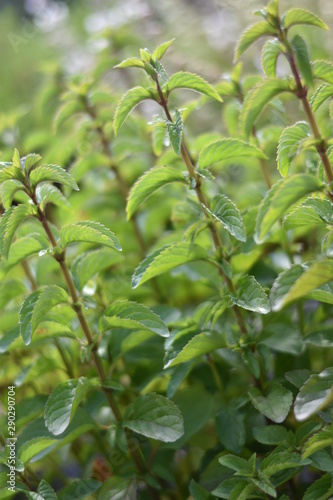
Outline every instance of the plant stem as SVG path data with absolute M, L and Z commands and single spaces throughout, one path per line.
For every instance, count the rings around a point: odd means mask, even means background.
M 209 205 L 201 188 L 201 179 L 196 172 L 188 151 L 183 140 L 182 139 L 181 148 L 181 156 L 191 178 L 195 180 L 196 185 L 195 189 L 198 200 L 204 215 L 209 220 L 209 227 L 214 246 L 218 259 L 225 258 L 225 254 L 220 237 L 216 229 L 215 222 L 205 208 L 209 206 Z M 170 122 L 174 122 L 169 111 L 168 105 L 157 78 L 156 80 L 157 89 L 160 100 L 159 103 L 163 108 L 167 118 Z M 233 309 L 240 332 L 247 335 L 247 329 L 242 314 L 241 310 L 237 305 L 233 305 Z M 234 294 L 235 290 L 233 284 L 230 278 L 229 278 L 219 266 L 219 273 L 226 285 L 229 292 Z
M 303 108 L 308 120 L 309 125 L 311 129 L 313 137 L 317 140 L 317 144 L 315 146 L 320 157 L 329 183 L 333 182 L 333 172 L 331 163 L 327 154 L 327 145 L 321 134 L 314 114 L 309 103 L 307 96 L 307 88 L 302 83 L 300 73 L 297 66 L 292 48 L 282 30 L 280 28 L 280 40 L 284 45 L 286 49 L 286 57 L 289 63 L 296 85 L 296 95 L 301 100 Z
M 118 423 L 122 423 L 122 415 L 114 396 L 113 390 L 107 387 L 107 379 L 102 361 L 97 352 L 97 349 L 92 332 L 86 318 L 75 287 L 74 282 L 66 262 L 64 252 L 55 259 L 58 261 L 69 292 L 72 300 L 72 306 L 76 314 L 83 332 L 88 342 L 88 346 L 92 346 L 92 355 L 103 389 L 110 407 L 115 418 Z M 125 431 L 126 437 L 129 444 L 128 448 L 132 459 L 138 470 L 143 475 L 149 472 L 143 459 L 141 451 L 138 447 L 134 448 L 130 446 L 130 434 L 127 428 Z M 52 232 L 44 213 L 40 208 L 36 198 L 35 194 L 31 194 L 31 198 L 37 207 L 39 219 L 52 246 L 57 248 L 57 242 Z M 159 497 L 158 493 L 147 485 L 153 499 L 157 500 Z

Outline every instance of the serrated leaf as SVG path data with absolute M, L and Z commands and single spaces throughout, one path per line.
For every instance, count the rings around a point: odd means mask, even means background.
M 323 221 L 312 207 L 306 206 L 304 203 L 300 206 L 295 208 L 291 213 L 287 215 L 283 222 L 283 226 L 286 231 L 290 230 L 298 227 L 318 225 L 323 225 L 324 223 Z
M 278 145 L 277 156 L 277 160 L 278 168 L 282 176 L 286 177 L 288 174 L 290 166 L 297 153 L 300 143 L 306 138 L 310 137 L 311 134 L 309 126 L 306 122 L 300 121 L 295 124 L 284 129 L 280 137 Z
M 306 268 L 299 265 L 296 265 L 287 271 L 283 272 L 277 279 L 273 285 L 271 293 L 271 299 L 274 311 L 280 310 L 281 308 L 298 299 L 307 296 L 311 292 L 321 286 L 333 280 L 333 259 L 328 258 L 323 260 L 318 261 Z
M 239 279 L 237 286 L 237 290 L 235 295 L 231 295 L 232 300 L 234 304 L 245 309 L 262 314 L 267 314 L 270 310 L 270 303 L 266 294 L 260 284 L 256 280 L 253 276 L 246 275 Z
M 97 496 L 97 500 L 137 500 L 137 487 L 135 478 L 131 479 L 121 478 L 114 475 L 105 481 L 99 491 Z
M 66 170 L 59 166 L 54 164 L 45 164 L 34 169 L 30 174 L 29 178 L 32 185 L 35 186 L 42 182 L 54 182 L 69 186 L 70 187 L 75 190 L 79 190 L 78 186 L 73 178 Z
M 26 292 L 26 287 L 22 281 L 15 279 L 11 279 L 1 283 L 0 288 L 0 310 L 2 310 L 9 302 L 22 294 Z
M 152 253 L 145 259 L 141 263 L 136 269 L 132 278 L 132 288 L 135 288 L 152 278 L 184 264 L 198 260 L 207 260 L 207 251 L 202 247 L 196 244 L 186 243 L 174 243 L 176 244 L 166 245 L 157 250 Z
M 243 220 L 240 212 L 231 200 L 226 196 L 222 195 L 218 195 L 213 198 L 210 209 L 206 206 L 205 208 L 211 215 L 219 221 L 228 232 L 238 240 L 245 242 L 246 240 L 246 232 Z
M 312 67 L 313 77 L 316 79 L 322 80 L 330 84 L 333 84 L 333 65 L 331 62 L 324 60 L 317 60 L 312 63 Z
M 175 38 L 172 39 L 159 45 L 153 52 L 152 56 L 155 60 L 156 59 L 160 60 L 172 43 L 174 42 Z
M 9 209 L 11 205 L 16 193 L 19 191 L 24 191 L 24 187 L 22 183 L 20 181 L 16 180 L 7 180 L 2 184 L 1 189 L 1 193 L 2 203 L 5 209 Z
M 266 155 L 261 150 L 255 146 L 238 139 L 228 139 L 222 139 L 206 146 L 200 153 L 198 161 L 200 169 L 206 169 L 210 167 L 216 162 L 228 160 L 233 160 L 244 157 L 252 157 L 266 159 Z
M 297 468 L 308 464 L 309 462 L 303 460 L 299 454 L 285 451 L 286 452 L 279 452 L 270 454 L 268 457 L 264 458 L 260 465 L 259 470 L 268 478 L 280 471 L 287 469 L 293 468 Z
M 260 21 L 248 27 L 242 35 L 237 44 L 235 52 L 235 60 L 238 60 L 241 55 L 256 41 L 260 38 L 264 36 L 275 35 L 276 29 L 266 21 Z
M 88 497 L 91 499 L 93 494 L 97 492 L 103 484 L 101 482 L 94 479 L 81 479 L 73 481 L 58 492 L 58 496 L 59 500 L 81 500 Z M 109 498 L 114 498 L 113 496 Z
M 116 135 L 128 116 L 137 105 L 143 101 L 149 99 L 154 99 L 154 95 L 151 89 L 147 89 L 143 87 L 135 87 L 129 90 L 121 99 L 117 107 L 114 118 L 114 123 L 113 123 L 115 135 Z
M 284 50 L 283 46 L 279 40 L 275 39 L 276 40 L 269 40 L 263 45 L 261 60 L 263 69 L 266 77 L 269 78 L 276 78 L 276 68 L 277 60 L 279 56 Z
M 333 430 L 332 425 L 328 425 L 323 428 L 317 432 L 311 434 L 309 438 L 303 447 L 303 457 L 306 458 L 319 451 L 325 449 L 323 448 L 331 447 L 333 442 Z
M 135 401 L 128 406 L 125 413 L 123 425 L 135 432 L 142 435 L 165 442 L 173 442 L 180 438 L 184 433 L 184 427 L 182 415 L 177 407 L 173 402 L 162 396 L 154 393 L 149 393 L 138 397 Z
M 262 427 L 254 427 L 252 431 L 253 431 L 253 435 L 256 440 L 260 443 L 267 445 L 278 445 L 282 442 L 287 438 L 287 432 L 288 432 L 286 428 L 280 425 L 267 425 Z
M 131 57 L 124 60 L 120 63 L 118 65 L 114 66 L 114 68 L 118 68 L 137 67 L 143 69 L 144 69 L 144 65 L 143 61 L 139 58 L 135 57 Z
M 172 122 L 166 119 L 165 121 L 170 140 L 171 143 L 176 154 L 181 154 L 181 148 L 183 133 L 183 123 L 181 113 L 176 109 L 175 114 L 174 121 Z
M 38 253 L 42 250 L 48 248 L 49 246 L 48 242 L 44 236 L 37 233 L 33 233 L 29 236 L 26 236 L 15 241 L 11 246 L 9 254 L 7 260 L 3 260 L 0 265 L 0 276 L 2 271 L 5 273 L 9 271 L 12 267 L 23 261 L 29 257 Z
M 165 368 L 187 362 L 192 360 L 198 357 L 211 352 L 215 350 L 226 346 L 226 342 L 224 336 L 220 333 L 212 331 L 213 332 L 203 332 L 193 337 L 174 358 L 167 362 L 164 367 Z
M 316 112 L 323 103 L 328 99 L 333 96 L 333 85 L 331 84 L 326 83 L 321 85 L 320 85 L 313 94 L 310 100 L 310 104 L 312 108 L 313 112 Z
M 40 206 L 41 210 L 45 211 L 46 204 L 51 203 L 60 207 L 61 208 L 65 207 L 66 208 L 71 208 L 70 204 L 66 198 L 58 188 L 50 184 L 46 183 L 42 183 L 37 186 L 36 193 L 37 200 Z
M 249 461 L 241 457 L 235 456 L 236 455 L 227 454 L 229 455 L 224 455 L 218 459 L 220 464 L 233 470 L 243 476 L 249 476 L 253 474 L 253 468 Z
M 327 407 L 333 400 L 333 393 L 332 389 L 333 383 L 333 368 L 328 368 L 318 374 L 311 375 L 301 388 L 296 398 L 294 406 L 294 412 L 295 416 L 298 421 L 303 421 Z
M 170 77 L 168 82 L 163 86 L 163 92 L 167 97 L 173 90 L 182 88 L 192 90 L 210 97 L 222 102 L 222 99 L 213 87 L 201 77 L 195 74 L 188 72 L 179 72 L 174 74 Z
M 287 11 L 282 17 L 282 23 L 284 28 L 288 30 L 291 26 L 298 25 L 310 25 L 322 28 L 328 30 L 327 26 L 320 18 L 308 11 L 304 9 L 294 8 Z
M 59 498 L 58 497 L 54 490 L 49 483 L 42 479 L 38 486 L 37 492 L 40 494 L 43 499 L 44 500 L 56 500 Z
M 36 419 L 25 427 L 18 437 L 16 444 L 18 458 L 25 464 L 33 459 L 37 456 L 41 457 L 48 453 L 52 450 L 71 442 L 86 432 L 96 428 L 96 422 L 92 420 L 90 416 L 82 410 L 79 407 L 72 421 L 64 433 L 59 437 L 51 434 L 46 427 L 43 417 Z
M 168 166 L 166 167 L 156 167 L 148 171 L 141 177 L 138 180 L 133 186 L 130 191 L 126 208 L 128 219 L 130 219 L 143 202 L 151 196 L 156 191 L 165 185 L 172 182 L 181 182 L 185 183 L 185 181 L 183 173 L 175 167 Z
M 289 82 L 287 80 L 277 79 L 266 79 L 255 86 L 247 95 L 244 101 L 240 117 L 241 129 L 246 137 L 250 136 L 254 124 L 267 104 L 276 96 L 284 92 L 290 92 Z
M 51 433 L 56 436 L 62 434 L 68 427 L 74 416 L 78 406 L 87 393 L 96 383 L 84 377 L 80 377 L 79 379 L 68 380 L 60 385 L 50 394 L 45 407 L 45 413 L 44 417 L 46 426 Z
M 29 173 L 32 168 L 36 166 L 36 165 L 42 158 L 39 154 L 31 153 L 22 158 L 22 160 L 24 164 L 24 168 L 26 173 Z
M 303 500 L 327 500 L 331 498 L 333 493 L 332 478 L 331 474 L 325 474 L 325 475 L 316 480 L 306 491 L 303 497 Z
M 8 209 L 1 218 L 0 223 L 0 253 L 7 258 L 8 256 L 12 241 L 16 231 L 20 224 L 28 217 L 37 215 L 37 209 L 34 205 L 28 204 L 23 204 L 15 206 Z
M 85 111 L 84 104 L 79 100 L 72 101 L 66 102 L 60 106 L 55 116 L 53 123 L 53 129 L 54 133 L 58 132 L 59 128 L 64 124 L 67 119 L 78 113 L 81 113 Z
M 94 243 L 116 249 L 121 252 L 122 248 L 118 240 L 112 231 L 99 222 L 87 221 L 79 221 L 79 222 L 68 224 L 63 227 L 60 234 L 60 239 L 62 247 L 65 248 L 71 243 L 84 242 Z
M 275 222 L 280 219 L 291 206 L 306 195 L 316 191 L 319 191 L 324 187 L 317 177 L 307 174 L 298 174 L 286 178 L 280 181 L 271 188 L 268 192 L 260 205 L 257 218 L 256 225 L 255 238 L 258 243 L 262 242 L 265 238 Z
M 219 440 L 226 449 L 235 453 L 240 453 L 245 443 L 246 438 L 245 433 L 244 416 L 237 410 L 231 407 L 225 407 L 218 412 L 215 418 L 216 432 Z
M 21 182 L 23 182 L 25 177 L 23 172 L 20 166 L 16 166 L 9 163 L 9 164 L 4 167 L 0 169 L 0 183 L 4 182 L 8 180 L 17 180 Z M 3 163 L 2 166 L 4 165 Z
M 107 248 L 101 248 L 83 253 L 76 258 L 71 267 L 71 271 L 76 285 L 80 291 L 92 277 L 110 267 L 123 261 L 124 257 L 119 253 Z
M 150 331 L 164 337 L 169 337 L 169 330 L 161 318 L 147 307 L 132 301 L 117 301 L 107 307 L 101 320 L 99 325 L 102 331 L 113 327 L 120 328 Z
M 312 69 L 306 44 L 303 38 L 299 35 L 295 35 L 291 41 L 291 45 L 294 51 L 294 52 L 298 66 L 303 77 L 308 86 L 313 87 L 313 78 Z
M 68 296 L 65 290 L 55 285 L 51 285 L 33 292 L 23 301 L 20 311 L 20 317 L 19 321 L 20 327 L 20 333 L 26 346 L 30 344 L 32 335 L 43 320 L 44 320 L 45 314 L 58 304 L 68 303 Z
M 274 383 L 269 388 L 266 395 L 262 394 L 259 389 L 254 387 L 250 389 L 249 393 L 251 401 L 255 408 L 262 414 L 271 420 L 276 423 L 282 423 L 286 419 L 293 401 L 293 396 L 291 392 L 279 384 Z
M 233 500 L 239 500 L 240 498 L 245 499 L 250 498 L 247 496 L 250 492 L 246 490 L 250 487 L 252 490 L 256 487 L 248 483 L 248 481 L 238 477 L 233 477 L 223 481 L 217 488 L 213 490 L 212 494 L 218 497 L 224 499 L 229 500 L 233 497 Z M 245 496 L 241 497 L 245 490 Z

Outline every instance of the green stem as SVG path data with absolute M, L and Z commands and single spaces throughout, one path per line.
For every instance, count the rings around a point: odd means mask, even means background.
M 309 103 L 307 96 L 307 88 L 302 84 L 299 70 L 297 66 L 292 48 L 289 43 L 284 32 L 280 29 L 280 39 L 286 49 L 286 57 L 289 63 L 296 85 L 296 94 L 301 102 L 314 138 L 317 140 L 316 148 L 318 153 L 319 154 L 329 183 L 333 182 L 333 172 L 331 164 L 327 154 L 327 146 L 321 134 L 314 114 Z
M 72 305 L 78 319 L 83 332 L 87 340 L 88 346 L 92 346 L 92 354 L 94 362 L 96 368 L 106 397 L 113 414 L 117 422 L 122 423 L 122 415 L 114 396 L 114 391 L 110 388 L 106 387 L 107 379 L 102 361 L 97 352 L 97 347 L 94 341 L 93 335 L 82 308 L 72 277 L 66 262 L 64 252 L 62 255 L 57 257 L 62 273 L 72 300 Z M 126 436 L 129 443 L 129 451 L 133 461 L 140 473 L 144 475 L 149 472 L 143 459 L 141 451 L 138 447 L 131 448 L 129 441 L 130 437 L 128 429 L 125 429 Z M 57 243 L 46 218 L 39 206 L 34 193 L 31 197 L 38 210 L 39 219 L 52 246 L 57 248 Z M 159 496 L 158 493 L 147 485 L 153 499 L 158 500 Z
M 196 172 L 183 139 L 182 141 L 181 146 L 181 156 L 191 178 L 195 179 L 196 186 L 195 190 L 200 205 L 204 215 L 209 221 L 209 228 L 218 259 L 225 257 L 224 249 L 219 235 L 216 229 L 215 222 L 210 215 L 204 208 L 209 206 L 207 201 L 201 188 L 201 179 Z M 237 305 L 233 305 L 233 309 L 240 332 L 247 335 L 247 329 L 242 314 L 241 310 Z M 167 101 L 164 96 L 158 80 L 156 80 L 157 89 L 160 100 L 159 103 L 163 108 L 168 120 L 173 122 L 168 106 Z M 219 266 L 219 273 L 226 285 L 230 293 L 234 293 L 235 291 L 232 281 L 223 271 Z

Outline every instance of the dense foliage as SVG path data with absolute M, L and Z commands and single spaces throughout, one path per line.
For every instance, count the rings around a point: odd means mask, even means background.
M 242 34 L 235 50 L 235 64 L 231 73 L 213 84 L 187 69 L 168 73 L 168 54 L 178 42 L 167 41 L 151 51 L 146 48 L 119 62 L 127 37 L 121 31 L 104 34 L 109 41 L 89 74 L 70 76 L 57 65 L 47 68 L 48 77 L 37 101 L 32 131 L 23 123 L 27 139 L 16 137 L 20 110 L 9 111 L 2 117 L 0 174 L 2 213 L 0 223 L 1 395 L 0 498 L 25 497 L 36 500 L 93 498 L 106 499 L 229 499 L 268 498 L 317 500 L 332 498 L 333 322 L 333 130 L 332 126 L 333 64 L 324 59 L 311 60 L 301 26 L 327 29 L 324 21 L 303 8 L 291 8 L 281 15 L 277 0 L 255 13 L 262 17 Z M 7 387 L 16 387 L 16 494 L 8 489 Z M 252 44 L 265 36 L 261 60 L 263 73 L 246 75 L 239 60 Z M 122 98 L 102 77 L 111 66 L 124 87 Z M 207 130 L 207 108 L 212 117 L 223 115 L 224 135 L 213 126 Z M 194 101 L 187 101 L 187 91 L 193 91 Z

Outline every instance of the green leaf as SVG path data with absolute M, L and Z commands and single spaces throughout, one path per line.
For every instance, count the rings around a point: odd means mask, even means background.
M 245 242 L 246 240 L 246 232 L 243 220 L 240 212 L 230 199 L 226 196 L 222 195 L 218 195 L 213 198 L 211 205 L 211 208 L 205 207 L 206 210 L 215 218 L 219 221 L 228 232 L 238 240 Z
M 313 431 L 303 447 L 303 457 L 306 458 L 319 451 L 332 446 L 333 438 L 333 430 L 332 425 L 328 425 L 323 428 L 317 432 Z
M 155 167 L 148 171 L 141 177 L 138 180 L 133 186 L 130 191 L 126 208 L 128 219 L 130 219 L 142 203 L 152 195 L 156 191 L 165 185 L 172 182 L 181 182 L 185 183 L 184 174 L 175 167 L 168 166 L 166 167 Z
M 274 223 L 281 218 L 292 205 L 305 196 L 313 192 L 322 190 L 323 186 L 319 179 L 309 174 L 301 174 L 288 177 L 278 182 L 268 191 L 259 208 L 256 224 L 255 239 L 259 244 L 264 240 Z
M 306 122 L 300 121 L 295 124 L 284 129 L 280 137 L 278 145 L 277 156 L 277 160 L 278 168 L 282 176 L 285 177 L 288 175 L 290 166 L 293 160 L 297 154 L 300 144 L 305 138 L 311 137 L 311 134 L 309 126 Z
M 32 335 L 43 320 L 44 320 L 45 314 L 58 304 L 68 303 L 68 296 L 65 290 L 55 285 L 51 285 L 33 292 L 23 301 L 20 311 L 20 317 L 19 321 L 20 327 L 20 332 L 24 342 L 27 346 L 30 344 Z
M 37 200 L 40 206 L 41 210 L 45 211 L 46 204 L 51 203 L 62 208 L 71 208 L 70 204 L 60 190 L 56 187 L 50 184 L 46 183 L 42 183 L 37 186 L 36 193 Z
M 71 270 L 76 287 L 80 290 L 85 286 L 90 279 L 104 270 L 123 261 L 124 257 L 119 253 L 107 248 L 98 248 L 98 249 L 83 253 L 76 258 L 71 267 Z
M 156 48 L 153 52 L 152 57 L 155 59 L 160 60 L 172 43 L 174 42 L 175 38 L 163 43 Z
M 62 247 L 65 248 L 71 243 L 84 242 L 94 243 L 115 249 L 121 252 L 122 248 L 118 240 L 111 230 L 98 222 L 88 221 L 79 221 L 79 222 L 68 224 L 63 227 L 60 234 L 60 239 Z
M 212 500 L 214 497 L 207 490 L 197 483 L 192 479 L 191 480 L 189 487 L 189 491 L 194 500 Z
M 206 169 L 210 167 L 216 162 L 228 160 L 234 160 L 240 158 L 254 157 L 257 158 L 266 159 L 266 155 L 261 150 L 255 146 L 238 139 L 222 139 L 206 146 L 200 153 L 198 161 L 200 169 Z
M 270 477 L 275 474 L 283 470 L 293 468 L 297 468 L 301 466 L 307 465 L 310 461 L 303 461 L 301 455 L 295 453 L 291 453 L 286 451 L 282 452 L 272 453 L 261 462 L 259 470 L 267 477 Z
M 173 90 L 181 88 L 186 89 L 192 90 L 205 95 L 213 98 L 222 103 L 222 99 L 212 86 L 202 78 L 195 74 L 188 72 L 179 72 L 172 75 L 167 83 L 163 87 L 163 92 L 167 98 Z
M 90 380 L 85 377 L 81 377 L 77 379 L 68 380 L 60 385 L 50 394 L 45 407 L 45 413 L 44 417 L 46 426 L 51 433 L 56 436 L 62 434 L 67 429 L 75 414 L 77 407 L 90 389 L 95 385 L 92 380 Z
M 205 354 L 209 353 L 215 350 L 226 346 L 226 342 L 224 337 L 221 333 L 212 331 L 214 332 L 203 332 L 199 334 L 194 336 L 183 348 L 177 355 L 177 356 L 166 363 L 164 367 L 165 368 L 187 362 Z
M 317 328 L 308 335 L 305 338 L 305 342 L 308 344 L 314 345 L 314 346 L 326 348 L 333 347 L 333 333 L 332 329 L 329 325 L 328 327 L 319 327 Z
M 301 73 L 306 83 L 309 87 L 313 87 L 313 79 L 312 68 L 310 62 L 308 51 L 306 44 L 303 38 L 299 35 L 295 35 L 291 41 L 291 45 L 294 51 L 297 63 Z
M 20 205 L 14 206 L 8 209 L 1 218 L 0 223 L 0 253 L 8 259 L 8 256 L 12 241 L 14 236 L 17 229 L 24 220 L 28 217 L 37 215 L 37 209 L 34 205 L 26 204 L 22 204 Z
M 136 491 L 137 491 L 136 482 L 135 478 L 131 479 L 121 478 L 114 475 L 105 481 L 99 491 L 97 496 L 97 500 L 137 500 L 137 496 Z
M 251 401 L 255 408 L 262 414 L 271 420 L 276 423 L 282 423 L 286 419 L 293 401 L 293 396 L 291 392 L 279 384 L 274 383 L 269 388 L 265 396 L 258 390 L 260 389 L 254 387 L 250 389 L 249 393 Z
M 323 103 L 329 98 L 333 96 L 333 85 L 331 84 L 326 83 L 321 85 L 320 85 L 313 94 L 310 100 L 310 104 L 312 108 L 313 112 L 316 112 Z
M 114 68 L 118 68 L 137 67 L 143 69 L 144 69 L 144 62 L 139 58 L 135 57 L 131 57 L 122 61 L 122 62 L 115 66 L 114 67 Z
M 282 93 L 291 91 L 288 80 L 276 79 L 267 79 L 256 85 L 246 96 L 242 109 L 240 119 L 242 133 L 247 137 L 251 135 L 253 126 L 256 121 L 265 107 L 273 98 Z
M 228 500 L 232 499 L 235 500 L 247 500 L 251 492 L 255 489 L 253 485 L 249 484 L 248 481 L 238 477 L 233 477 L 223 481 L 217 488 L 213 490 L 212 494 L 218 497 L 218 498 L 222 498 Z M 250 491 L 247 490 L 250 488 Z
M 26 173 L 29 173 L 36 165 L 42 158 L 39 154 L 31 153 L 33 154 L 29 154 L 22 158 L 22 160 L 24 164 L 24 168 Z
M 42 182 L 54 182 L 68 186 L 75 190 L 79 190 L 78 186 L 73 178 L 66 170 L 59 166 L 54 164 L 45 164 L 34 169 L 30 174 L 29 178 L 32 185 L 35 186 Z
M 239 279 L 238 284 L 237 290 L 235 295 L 230 294 L 234 304 L 245 309 L 262 314 L 267 314 L 270 310 L 270 303 L 266 294 L 260 284 L 256 280 L 253 276 L 246 275 Z
M 22 281 L 16 279 L 12 279 L 1 283 L 0 288 L 0 310 L 4 309 L 5 306 L 12 300 L 26 292 L 26 287 Z
M 237 473 L 239 473 L 237 475 L 247 476 L 251 476 L 254 473 L 252 465 L 248 460 L 237 456 L 229 454 L 223 456 L 219 458 L 219 463 L 226 467 L 227 467 L 233 470 Z
M 303 500 L 327 500 L 332 497 L 333 491 L 332 482 L 332 478 L 331 474 L 325 474 L 325 475 L 316 480 L 306 491 L 303 497 Z
M 171 143 L 176 154 L 181 154 L 181 148 L 183 132 L 183 123 L 181 113 L 176 109 L 173 123 L 167 119 L 165 121 L 170 140 Z
M 323 225 L 324 223 L 323 221 L 313 208 L 308 206 L 305 203 L 298 207 L 297 207 L 291 212 L 287 215 L 283 222 L 283 226 L 286 231 L 293 229 L 298 227 L 318 225 Z
M 65 122 L 69 118 L 78 113 L 83 113 L 85 110 L 84 103 L 79 100 L 72 101 L 66 102 L 60 106 L 55 116 L 53 123 L 53 129 L 54 133 L 58 132 L 60 128 Z
M 287 432 L 288 432 L 286 428 L 280 425 L 267 425 L 263 427 L 254 427 L 252 431 L 254 437 L 259 443 L 267 445 L 278 445 L 282 442 L 286 440 L 287 436 Z
M 276 78 L 276 66 L 278 57 L 284 50 L 283 46 L 279 40 L 275 39 L 276 40 L 268 40 L 264 45 L 262 51 L 262 55 L 261 60 L 263 69 L 266 77 L 269 78 Z
M 329 258 L 316 262 L 307 268 L 305 268 L 297 264 L 287 271 L 283 272 L 277 279 L 272 287 L 271 296 L 271 300 L 273 304 L 273 309 L 276 311 L 296 300 L 305 296 L 317 288 L 333 280 L 333 260 Z
M 2 203 L 5 209 L 9 209 L 11 205 L 16 193 L 19 191 L 24 191 L 24 187 L 22 183 L 20 181 L 16 180 L 7 180 L 2 184 L 1 189 L 1 193 Z
M 313 77 L 316 79 L 322 80 L 330 84 L 333 84 L 333 64 L 325 60 L 317 60 L 312 63 L 312 67 Z
M 93 494 L 97 492 L 103 484 L 101 482 L 94 479 L 79 479 L 72 482 L 59 491 L 58 496 L 59 500 L 80 500 L 89 497 L 90 500 Z M 114 498 L 113 496 L 109 498 Z
M 123 425 L 135 432 L 142 435 L 165 442 L 173 442 L 180 438 L 184 432 L 183 418 L 180 412 L 174 403 L 163 396 L 153 393 L 149 393 L 138 397 L 137 396 L 136 400 L 127 407 L 124 418 Z
M 59 498 L 58 497 L 54 490 L 49 483 L 42 479 L 38 486 L 37 492 L 40 494 L 43 499 L 44 500 L 56 500 Z
M 120 128 L 134 108 L 140 103 L 145 100 L 150 99 L 155 99 L 156 97 L 152 90 L 153 89 L 146 89 L 143 87 L 135 87 L 129 90 L 121 99 L 117 107 L 114 118 L 114 123 L 113 123 L 115 135 L 118 133 Z
M 268 22 L 264 21 L 260 21 L 252 25 L 248 28 L 246 30 L 241 36 L 237 44 L 235 52 L 235 60 L 238 60 L 241 55 L 256 41 L 260 38 L 264 36 L 274 35 L 276 32 L 276 28 L 272 27 Z
M 295 416 L 298 421 L 303 421 L 327 407 L 333 400 L 333 392 L 332 388 L 333 384 L 333 368 L 328 368 L 318 374 L 311 375 L 309 378 L 301 388 L 296 398 L 294 406 L 294 412 Z
M 4 182 L 8 180 L 17 180 L 21 182 L 23 182 L 25 177 L 23 172 L 21 168 L 17 166 L 11 164 L 7 164 L 4 168 L 0 168 L 0 183 Z M 3 166 L 4 164 L 0 165 Z
M 310 25 L 328 30 L 327 26 L 320 18 L 308 11 L 304 9 L 294 8 L 287 11 L 282 17 L 282 24 L 285 29 L 289 29 L 292 25 Z
M 199 245 L 187 243 L 174 243 L 176 244 L 166 245 L 150 254 L 147 258 L 142 261 L 135 271 L 132 278 L 132 288 L 135 288 L 152 278 L 184 264 L 198 260 L 207 260 L 207 251 Z
M 244 416 L 237 410 L 231 407 L 223 407 L 217 414 L 215 418 L 216 432 L 219 440 L 226 449 L 235 453 L 241 453 L 246 440 L 244 420 Z
M 49 244 L 47 240 L 44 236 L 37 233 L 33 233 L 29 236 L 26 236 L 22 238 L 16 240 L 11 246 L 8 258 L 7 260 L 3 260 L 0 265 L 0 270 L 6 273 L 13 267 L 31 256 L 36 254 L 43 250 L 48 248 Z M 1 271 L 0 274 L 1 277 Z
M 101 332 L 114 327 L 119 328 L 150 331 L 164 337 L 169 337 L 169 331 L 167 327 L 160 317 L 144 305 L 129 301 L 117 301 L 107 307 L 102 318 L 99 325 Z

